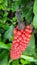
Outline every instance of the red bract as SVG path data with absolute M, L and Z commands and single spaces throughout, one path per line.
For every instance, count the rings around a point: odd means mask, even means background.
M 26 30 L 18 30 L 17 26 L 14 30 L 14 38 L 10 52 L 10 58 L 12 59 L 16 59 L 20 58 L 20 57 L 24 50 L 28 47 L 28 43 L 29 43 L 32 31 L 32 30 L 28 24 L 25 29 Z

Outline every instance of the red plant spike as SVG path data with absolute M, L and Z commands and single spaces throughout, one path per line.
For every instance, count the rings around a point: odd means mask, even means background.
M 12 44 L 12 46 L 10 52 L 10 58 L 15 60 L 16 59 L 20 58 L 20 57 L 24 50 L 26 50 L 27 46 L 28 48 L 28 43 L 29 43 L 32 31 L 32 30 L 28 24 L 25 29 L 26 30 L 18 30 L 17 26 L 14 30 L 14 40 Z

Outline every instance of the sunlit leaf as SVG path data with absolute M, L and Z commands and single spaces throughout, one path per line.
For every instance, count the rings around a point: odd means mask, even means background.
M 36 16 L 37 14 L 37 0 L 35 0 L 34 3 L 33 11 Z
M 14 60 L 12 63 L 12 65 L 20 65 L 18 61 L 19 60 Z
M 37 16 L 35 15 L 33 19 L 33 24 L 34 28 L 37 28 Z
M 11 44 L 6 44 L 8 45 L 4 44 L 6 43 L 0 42 L 0 49 L 8 49 L 9 50 L 11 46 Z

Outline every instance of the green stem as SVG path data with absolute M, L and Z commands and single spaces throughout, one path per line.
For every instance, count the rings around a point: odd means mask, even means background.
M 9 62 L 9 64 L 14 60 L 12 59 L 10 59 Z

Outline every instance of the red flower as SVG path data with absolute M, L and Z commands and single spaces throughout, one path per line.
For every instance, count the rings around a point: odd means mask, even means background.
M 25 29 L 26 30 L 18 30 L 17 26 L 14 30 L 14 40 L 12 44 L 12 46 L 10 52 L 10 58 L 12 59 L 16 59 L 20 58 L 20 57 L 24 50 L 28 47 L 28 43 L 29 43 L 32 31 L 32 30 L 28 24 Z

